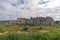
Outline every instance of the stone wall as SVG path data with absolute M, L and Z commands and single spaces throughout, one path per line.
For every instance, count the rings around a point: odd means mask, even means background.
M 26 18 L 17 18 L 17 24 L 26 24 Z
M 30 19 L 22 18 L 18 18 L 17 21 L 18 24 L 28 24 L 39 25 L 54 25 L 55 22 L 54 22 L 53 18 L 49 17 L 37 17 L 33 18 L 31 17 Z

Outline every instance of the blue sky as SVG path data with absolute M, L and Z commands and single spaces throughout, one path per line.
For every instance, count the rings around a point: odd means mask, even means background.
M 46 11 L 51 10 L 55 11 L 56 10 L 55 7 L 57 7 L 60 8 L 60 0 L 0 0 L 0 20 L 11 20 L 12 19 L 12 20 L 18 18 L 18 17 L 26 17 L 26 18 L 29 18 L 29 17 L 36 17 L 36 16 L 47 16 L 47 14 L 44 13 L 48 13 Z M 60 19 L 59 19 L 60 17 L 58 17 L 59 13 L 56 14 L 54 11 L 55 15 L 52 15 L 52 13 L 50 11 L 49 13 L 48 16 L 54 17 L 54 19 L 60 20 Z M 55 15 L 57 15 L 55 16 Z

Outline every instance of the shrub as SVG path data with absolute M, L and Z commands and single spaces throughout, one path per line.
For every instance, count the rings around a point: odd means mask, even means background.
M 24 26 L 23 29 L 23 31 L 27 31 L 29 27 L 30 26 Z

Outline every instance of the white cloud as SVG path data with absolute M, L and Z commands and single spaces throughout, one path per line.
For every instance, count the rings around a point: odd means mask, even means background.
M 27 17 L 30 17 L 33 16 L 33 17 L 36 17 L 36 16 L 51 16 L 51 17 L 54 17 L 54 19 L 57 19 L 58 15 L 56 13 L 54 13 L 55 15 L 53 15 L 51 14 L 51 11 L 48 11 L 49 8 L 53 8 L 57 6 L 60 6 L 60 0 L 44 0 L 44 1 L 50 1 L 49 3 L 46 4 L 42 4 L 42 5 L 37 3 L 39 3 L 39 1 L 41 1 L 41 0 L 24 0 L 24 4 L 19 4 L 19 1 L 18 0 L 6 0 L 5 1 L 3 0 L 3 1 L 0 1 L 0 6 L 3 6 L 3 8 L 2 8 L 3 10 L 0 10 L 0 14 L 4 14 L 2 16 L 0 16 L 0 19 L 4 20 L 4 19 L 7 20 L 7 19 L 16 19 L 17 17 L 26 17 L 27 18 Z M 55 12 L 54 10 L 56 9 L 53 10 L 51 9 L 51 10 Z M 11 5 L 14 4 L 15 6 Z M 57 15 L 57 17 L 55 15 Z M 60 14 L 58 13 L 58 14 Z M 49 13 L 49 14 L 48 14 Z M 3 17 L 3 18 L 2 18 Z M 58 19 L 59 19 L 59 18 Z

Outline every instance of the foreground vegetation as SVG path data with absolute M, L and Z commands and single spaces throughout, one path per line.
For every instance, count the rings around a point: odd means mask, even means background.
M 3 23 L 0 23 L 0 40 L 60 40 L 60 25 L 58 24 L 52 26 L 48 25 L 47 26 L 39 25 L 35 26 L 37 25 L 26 25 L 28 24 L 24 25 L 7 25 Z
M 19 32 L 17 31 L 24 32 L 32 33 L 37 32 L 44 32 L 42 31 L 47 32 L 60 32 L 60 25 L 58 24 L 50 26 L 52 25 L 48 25 L 47 26 L 39 25 L 35 26 L 37 25 L 26 25 L 28 24 L 24 25 L 8 25 L 0 23 L 0 33 L 3 33 L 8 31 L 11 32 Z
M 12 33 L 10 34 L 2 35 L 0 36 L 0 40 L 60 40 L 60 33 L 44 33 L 32 34 L 26 34 L 24 35 L 20 34 Z

